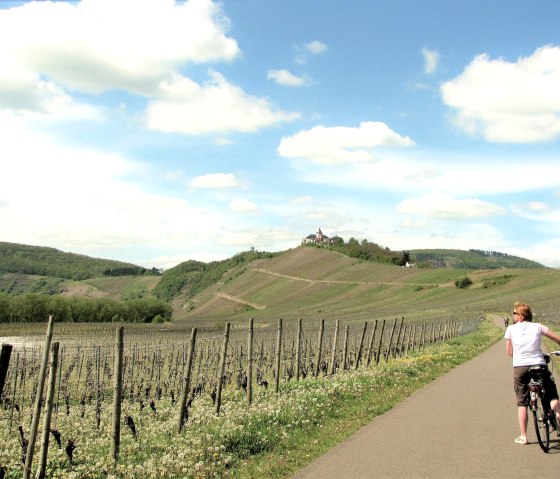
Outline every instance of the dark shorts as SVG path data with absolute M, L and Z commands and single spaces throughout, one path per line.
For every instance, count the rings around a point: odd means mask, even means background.
M 516 396 L 518 406 L 529 406 L 529 399 L 528 386 L 532 373 L 528 370 L 533 366 L 521 366 L 517 367 L 514 367 L 514 389 Z M 537 373 L 542 377 L 545 390 L 545 399 L 549 400 L 558 399 L 558 393 L 555 384 L 552 379 L 548 369 L 543 369 L 542 373 Z

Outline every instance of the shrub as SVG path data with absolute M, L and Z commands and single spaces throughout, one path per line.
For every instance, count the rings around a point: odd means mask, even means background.
M 467 288 L 473 284 L 472 280 L 467 276 L 465 276 L 465 277 L 459 280 L 459 279 L 455 281 L 455 286 L 460 289 L 464 289 Z

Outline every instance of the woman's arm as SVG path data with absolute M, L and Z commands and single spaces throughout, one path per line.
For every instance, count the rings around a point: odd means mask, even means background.
M 547 337 L 553 340 L 557 343 L 560 344 L 560 335 L 557 334 L 550 329 L 548 329 L 547 333 L 543 334 Z
M 506 352 L 509 356 L 513 356 L 513 350 L 512 343 L 510 339 L 506 339 Z

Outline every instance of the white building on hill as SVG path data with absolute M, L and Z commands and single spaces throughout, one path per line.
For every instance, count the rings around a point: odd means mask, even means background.
M 338 243 L 341 237 L 337 236 L 334 236 L 330 238 L 323 233 L 320 228 L 315 234 L 311 234 L 302 240 L 302 244 L 310 243 L 323 245 L 334 244 Z

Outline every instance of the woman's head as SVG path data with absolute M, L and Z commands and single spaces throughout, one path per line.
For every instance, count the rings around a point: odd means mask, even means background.
M 532 312 L 530 306 L 527 304 L 519 301 L 514 303 L 514 307 L 513 312 L 515 322 L 516 321 L 523 321 L 532 322 Z

